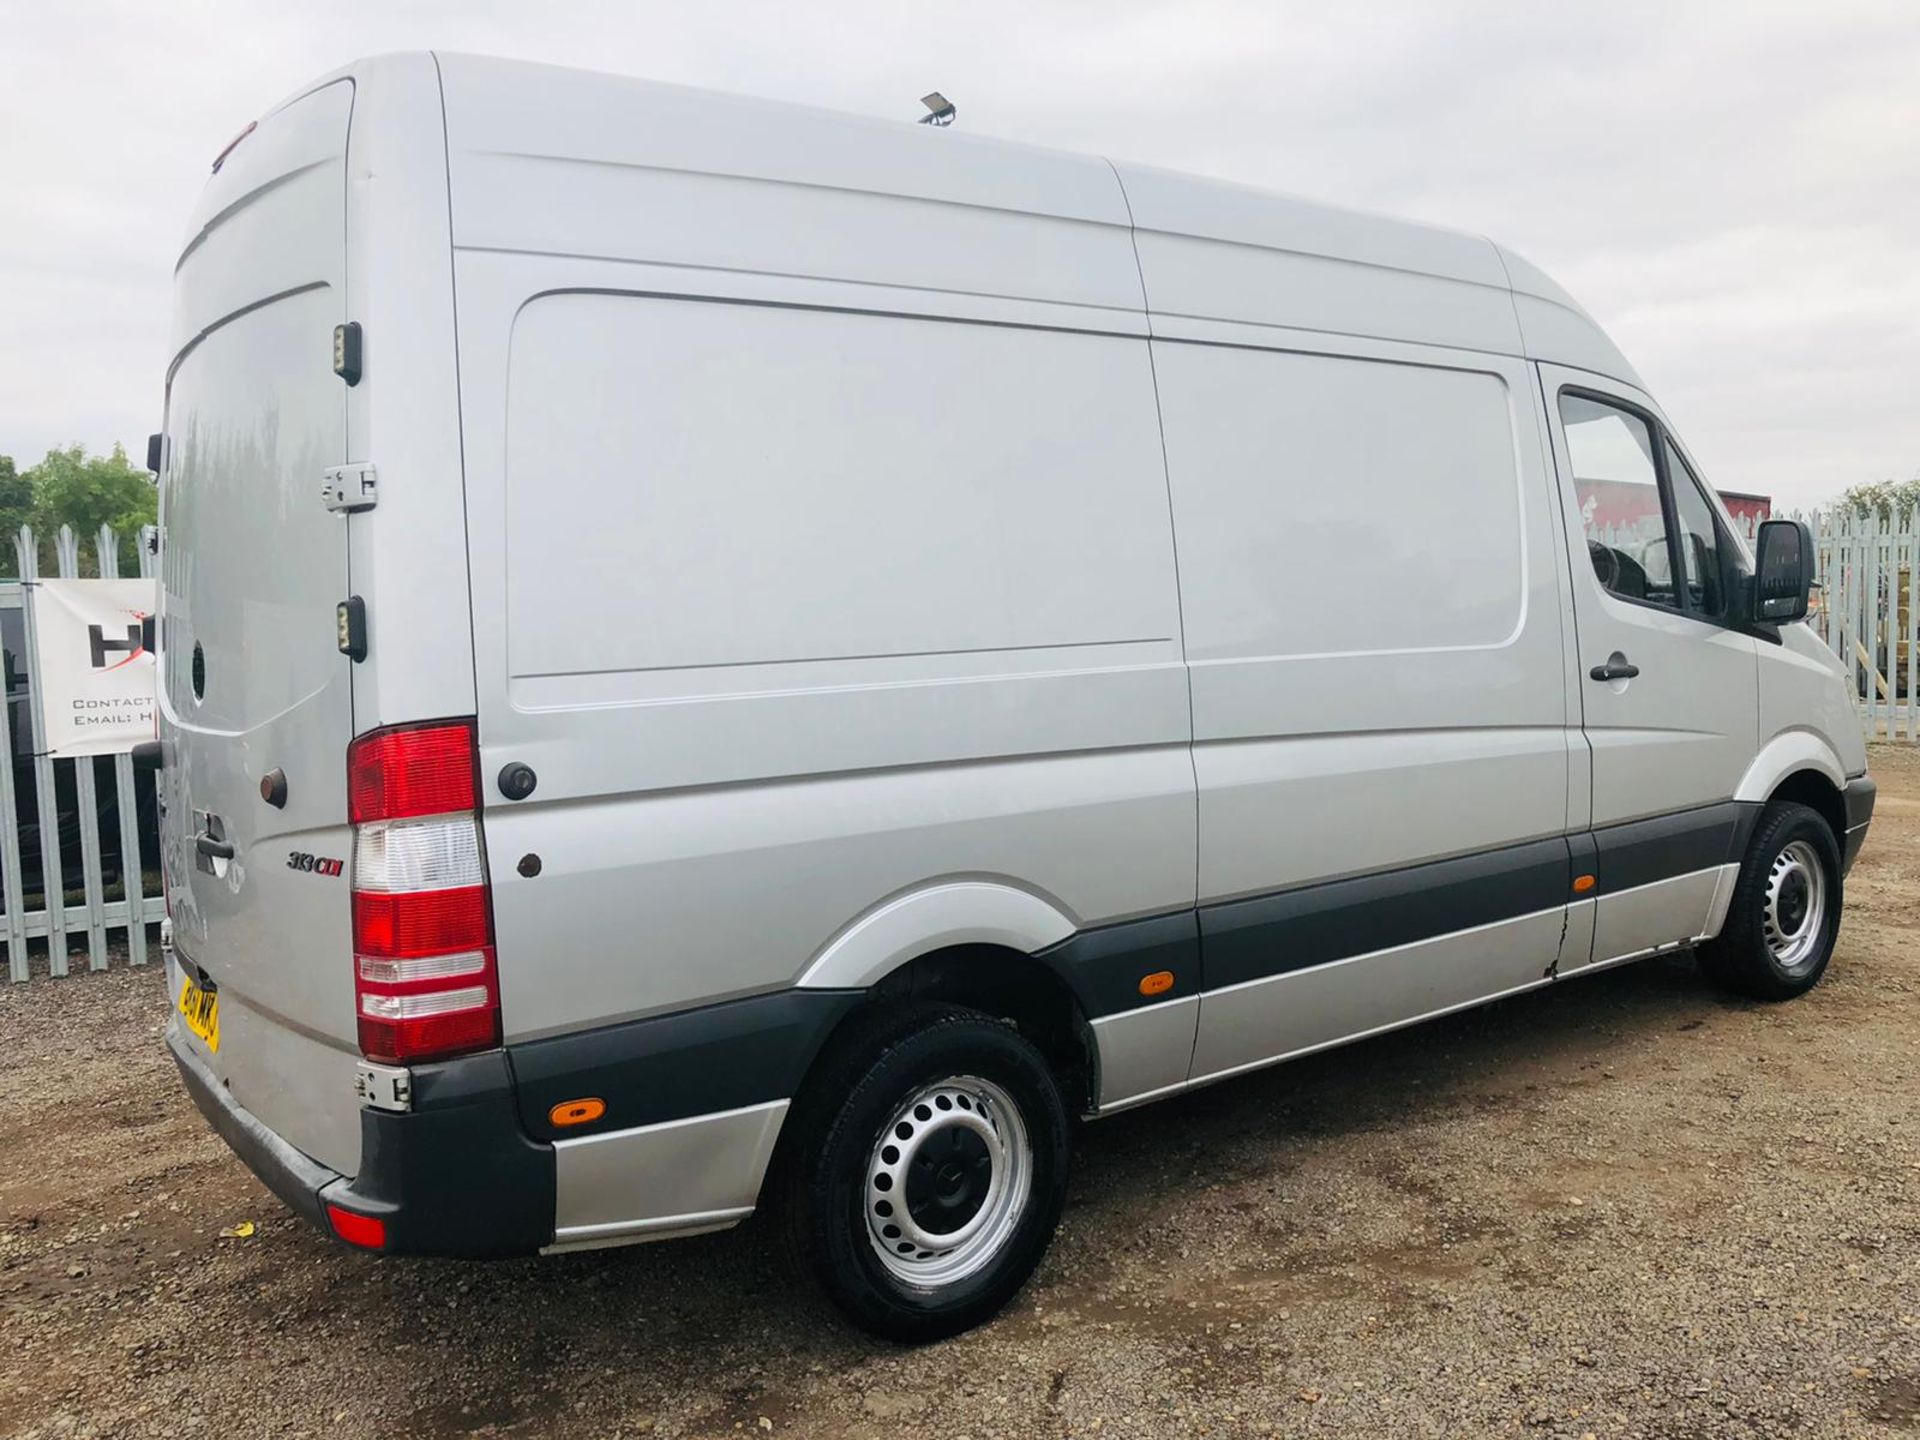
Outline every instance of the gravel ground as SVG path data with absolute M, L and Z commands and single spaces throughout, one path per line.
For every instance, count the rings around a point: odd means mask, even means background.
M 787 1277 L 761 1227 L 676 1244 L 488 1266 L 374 1259 L 341 1250 L 289 1216 L 207 1129 L 184 1096 L 159 1041 L 166 1001 L 156 972 L 120 971 L 0 990 L 0 1433 L 22 1436 L 811 1434 L 852 1437 L 1287 1435 L 1839 1436 L 1920 1434 L 1920 750 L 1881 749 L 1876 829 L 1851 881 L 1840 951 L 1826 983 L 1804 1000 L 1775 1008 L 1719 998 L 1684 959 L 1629 967 L 1278 1069 L 1081 1129 L 1066 1221 L 1038 1280 L 997 1324 L 924 1351 L 891 1349 L 848 1329 Z

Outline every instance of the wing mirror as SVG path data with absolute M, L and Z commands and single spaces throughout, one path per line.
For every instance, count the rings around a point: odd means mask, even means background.
M 1793 520 L 1767 520 L 1759 526 L 1756 544 L 1756 570 L 1754 584 L 1754 620 L 1765 623 L 1788 623 L 1806 618 L 1816 556 L 1811 530 L 1805 523 Z

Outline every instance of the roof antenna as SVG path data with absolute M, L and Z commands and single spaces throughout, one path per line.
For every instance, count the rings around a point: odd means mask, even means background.
M 939 92 L 935 91 L 922 97 L 922 104 L 927 107 L 929 113 L 918 118 L 918 123 L 929 124 L 939 128 L 952 124 L 956 114 L 956 106 Z

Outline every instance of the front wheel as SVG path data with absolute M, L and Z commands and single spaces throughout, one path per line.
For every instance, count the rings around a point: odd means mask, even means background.
M 783 1199 L 791 1244 L 837 1305 L 863 1329 L 892 1340 L 921 1343 L 960 1332 L 992 1316 L 1022 1287 L 1045 1253 L 1065 1199 L 1069 1119 L 1046 1058 L 1012 1026 L 976 1012 L 943 1006 L 918 1006 L 892 1014 L 878 1014 L 843 1039 L 798 1106 Z
M 1699 951 L 1704 970 L 1723 987 L 1754 998 L 1775 1001 L 1797 997 L 1817 984 L 1828 966 L 1837 938 L 1842 902 L 1841 864 L 1837 843 L 1828 823 L 1809 806 L 1781 801 L 1764 810 L 1743 861 L 1722 933 Z

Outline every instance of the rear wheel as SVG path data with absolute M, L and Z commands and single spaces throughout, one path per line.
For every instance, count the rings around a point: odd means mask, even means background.
M 842 1041 L 801 1100 L 787 1152 L 784 1202 L 790 1244 L 837 1305 L 859 1326 L 891 1340 L 920 1343 L 958 1333 L 992 1316 L 1022 1287 L 1046 1251 L 1063 1205 L 1068 1154 L 1068 1120 L 1057 1084 L 1043 1055 L 1013 1027 L 983 1014 L 947 1006 L 915 1006 L 862 1023 Z
M 1721 936 L 1701 947 L 1702 968 L 1726 989 L 1770 1002 L 1792 998 L 1812 988 L 1826 971 L 1837 937 L 1842 901 L 1841 868 L 1837 843 L 1827 822 L 1809 806 L 1780 801 L 1763 812 L 1743 862 Z

